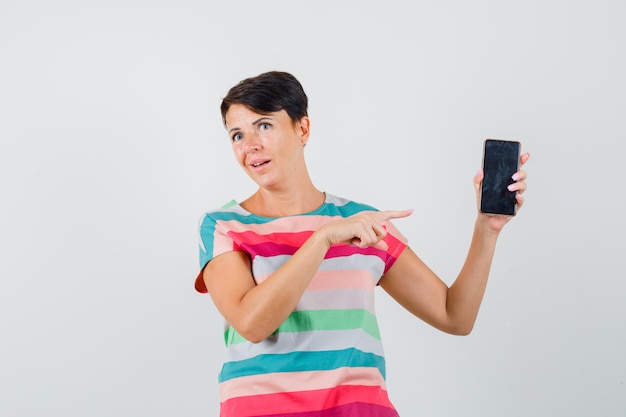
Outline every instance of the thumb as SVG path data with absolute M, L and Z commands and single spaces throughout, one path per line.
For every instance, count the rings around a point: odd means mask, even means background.
M 384 240 L 380 240 L 374 245 L 373 246 L 373 247 L 383 251 L 387 251 L 388 249 L 388 245 Z
M 479 169 L 477 173 L 475 175 L 473 179 L 474 186 L 476 190 L 478 190 L 480 186 L 480 184 L 484 177 L 484 173 L 482 169 Z

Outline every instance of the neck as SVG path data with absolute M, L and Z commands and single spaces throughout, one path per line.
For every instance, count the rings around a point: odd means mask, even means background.
M 241 206 L 252 213 L 266 217 L 279 217 L 306 213 L 314 210 L 320 207 L 323 203 L 325 199 L 324 193 L 317 189 L 310 180 L 307 183 L 281 190 L 272 190 L 263 188 L 259 188 L 253 195 L 242 203 Z

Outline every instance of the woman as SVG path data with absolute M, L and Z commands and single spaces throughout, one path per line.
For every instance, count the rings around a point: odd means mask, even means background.
M 449 287 L 429 269 L 407 245 L 406 240 L 389 220 L 410 216 L 411 211 L 382 211 L 320 191 L 314 185 L 308 173 L 304 157 L 304 148 L 309 138 L 310 122 L 307 113 L 307 97 L 299 82 L 289 73 L 271 72 L 244 80 L 230 90 L 221 105 L 223 121 L 230 137 L 237 162 L 258 186 L 258 191 L 239 204 L 233 203 L 205 214 L 200 223 L 200 253 L 201 271 L 196 280 L 196 290 L 209 293 L 226 322 L 225 338 L 228 356 L 220 374 L 221 416 L 235 417 L 252 416 L 361 416 L 398 416 L 388 397 L 385 384 L 385 362 L 374 310 L 374 288 L 379 285 L 411 313 L 440 330 L 464 336 L 472 330 L 485 289 L 498 234 L 511 217 L 477 214 L 473 236 L 466 261 L 453 285 Z M 522 206 L 526 174 L 519 170 L 509 190 L 516 193 L 517 207 Z M 480 171 L 473 180 L 477 193 L 483 175 Z M 522 166 L 528 159 L 529 154 L 520 157 Z

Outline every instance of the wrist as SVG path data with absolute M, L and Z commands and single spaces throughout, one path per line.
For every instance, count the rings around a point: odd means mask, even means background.
M 323 226 L 318 229 L 310 236 L 309 240 L 312 245 L 316 247 L 322 247 L 325 252 L 330 248 L 332 244 L 331 239 L 326 232 L 325 226 Z
M 479 215 L 475 223 L 475 233 L 487 239 L 492 239 L 496 240 L 500 234 L 500 230 L 494 229 L 487 224 L 488 219 L 480 218 L 486 215 Z

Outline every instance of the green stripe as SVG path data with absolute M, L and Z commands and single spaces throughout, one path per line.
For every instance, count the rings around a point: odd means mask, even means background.
M 292 313 L 274 333 L 299 332 L 322 330 L 343 330 L 362 329 L 376 339 L 380 341 L 380 335 L 378 325 L 375 316 L 367 310 L 363 309 L 337 309 L 333 310 L 316 310 L 296 311 Z M 234 328 L 228 327 L 225 333 L 225 342 L 226 346 L 233 344 L 241 343 L 247 340 L 234 330 Z

